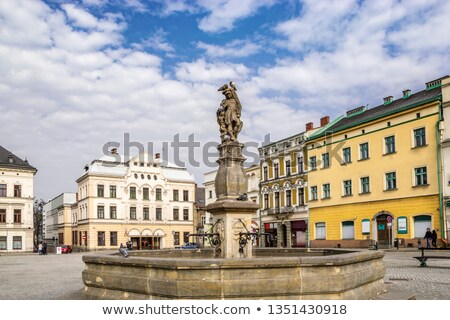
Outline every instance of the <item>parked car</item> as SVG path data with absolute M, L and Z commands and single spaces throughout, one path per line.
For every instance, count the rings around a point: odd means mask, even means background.
M 61 252 L 62 254 L 67 253 L 72 253 L 72 249 L 70 245 L 63 245 L 59 246 L 61 247 Z
M 181 249 L 198 249 L 199 247 L 200 246 L 196 243 L 192 242 L 188 242 L 184 244 L 181 247 Z

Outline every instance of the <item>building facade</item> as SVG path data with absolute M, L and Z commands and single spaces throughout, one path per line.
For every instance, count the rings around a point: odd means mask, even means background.
M 308 217 L 307 172 L 305 162 L 305 141 L 310 135 L 326 129 L 331 124 L 327 116 L 320 119 L 320 127 L 314 128 L 312 123 L 306 124 L 306 131 L 297 135 L 277 141 L 259 148 L 260 158 L 260 172 L 261 180 L 260 184 L 261 206 L 261 223 L 264 233 L 269 234 L 261 244 L 266 247 L 306 247 L 308 243 Z
M 33 206 L 34 202 L 33 183 L 34 176 L 37 170 L 29 164 L 27 160 L 23 160 L 1 146 L 0 147 L 0 253 L 5 252 L 32 252 L 34 248 L 33 229 L 34 231 L 33 214 L 34 210 Z
M 449 240 L 450 234 L 450 77 L 446 77 L 441 80 L 442 99 L 443 119 L 441 127 L 442 131 L 441 140 L 442 164 L 442 190 L 443 194 L 442 205 L 443 209 L 442 209 L 445 213 L 445 223 L 444 227 L 445 231 L 445 238 Z
M 311 246 L 316 247 L 368 247 L 373 239 L 382 247 L 393 247 L 395 238 L 400 238 L 399 245 L 407 247 L 417 246 L 419 240 L 423 238 L 427 228 L 436 229 L 441 239 L 443 215 L 440 206 L 440 180 L 439 127 L 441 120 L 441 79 L 426 83 L 426 89 L 412 95 L 410 90 L 404 90 L 401 98 L 394 100 L 392 96 L 386 97 L 383 104 L 372 109 L 361 107 L 348 111 L 345 117 L 341 119 L 325 131 L 312 136 L 307 140 L 307 145 Z
M 189 234 L 194 233 L 194 216 L 195 184 L 194 177 L 185 169 L 170 163 L 165 163 L 157 153 L 154 157 L 147 154 L 142 154 L 126 161 L 113 149 L 111 154 L 94 161 L 86 167 L 83 175 L 77 179 L 78 188 L 76 204 L 64 208 L 62 216 L 58 215 L 58 239 L 62 239 L 65 244 L 73 244 L 75 250 L 97 250 L 118 248 L 122 244 L 128 243 L 134 250 L 146 250 L 178 247 L 189 240 Z

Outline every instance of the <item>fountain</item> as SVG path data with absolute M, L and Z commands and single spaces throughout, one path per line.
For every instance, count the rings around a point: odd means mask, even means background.
M 253 248 L 252 244 L 256 238 L 264 235 L 249 232 L 252 216 L 260 206 L 248 200 L 245 194 L 247 181 L 243 168 L 242 144 L 238 142 L 237 137 L 242 128 L 241 113 L 242 108 L 237 93 L 235 84 L 231 82 L 218 89 L 225 95 L 217 112 L 217 121 L 220 129 L 221 143 L 218 147 L 219 153 L 219 167 L 215 182 L 217 201 L 205 207 L 214 217 L 212 229 L 205 233 L 192 235 L 205 237 L 211 244 L 211 248 L 195 250 L 158 250 L 130 252 L 128 259 L 119 254 L 100 254 L 84 256 L 85 269 L 82 276 L 85 287 L 84 294 L 89 299 L 370 299 L 385 291 L 384 277 L 383 252 L 366 250 Z

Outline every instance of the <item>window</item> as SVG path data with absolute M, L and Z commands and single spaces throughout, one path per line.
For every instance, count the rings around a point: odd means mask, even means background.
M 310 188 L 311 194 L 311 200 L 317 200 L 318 198 L 317 186 L 313 186 Z
M 156 208 L 156 220 L 162 220 L 162 208 Z
M 6 223 L 6 209 L 0 209 L 0 223 Z
M 262 179 L 267 180 L 268 180 L 268 168 L 269 167 L 265 166 L 263 168 L 263 176 L 264 178 Z
M 344 196 L 351 196 L 352 194 L 352 182 L 351 180 L 347 180 L 343 182 L 344 194 Z
M 343 149 L 343 157 L 344 163 L 351 163 L 351 148 L 349 147 Z
M 183 209 L 183 219 L 184 221 L 188 221 L 189 219 L 189 209 Z
M 267 209 L 269 208 L 269 194 L 264 194 L 264 208 Z
M 149 209 L 148 207 L 144 207 L 143 210 L 143 219 L 145 220 L 149 220 L 150 216 L 149 218 Z
M 97 197 L 104 197 L 104 185 L 98 185 L 97 188 Z
M 183 232 L 183 237 L 184 243 L 190 242 L 189 241 L 189 236 L 190 232 Z
M 130 199 L 136 199 L 136 187 L 130 187 Z
M 316 156 L 313 156 L 309 158 L 309 164 L 310 170 L 316 170 L 317 168 L 317 161 Z
M 274 177 L 275 179 L 279 178 L 279 165 L 278 163 L 274 163 Z
M 0 236 L 0 250 L 6 250 L 7 248 L 7 237 L 5 236 Z
M 13 250 L 21 250 L 22 248 L 22 236 L 13 236 Z
M 179 190 L 173 190 L 173 201 L 179 201 Z M 210 198 L 212 198 L 212 191 L 210 191 Z
M 327 184 L 323 184 L 323 198 L 326 199 L 331 197 L 330 194 L 330 185 L 328 182 Z
M 394 153 L 396 152 L 395 143 L 395 136 L 390 136 L 385 138 L 385 154 L 389 154 Z
M 183 201 L 189 201 L 189 191 L 187 190 L 183 190 Z
M 110 186 L 110 198 L 116 198 L 116 186 Z
M 174 208 L 173 211 L 173 220 L 179 220 L 179 210 L 178 208 Z
M 110 219 L 117 219 L 117 210 L 116 206 L 110 206 Z
M 275 208 L 279 208 L 280 206 L 280 200 L 279 196 L 280 194 L 279 192 L 275 192 L 274 194 L 275 198 Z
M 285 164 L 286 170 L 286 174 L 287 176 L 291 175 L 291 162 L 290 160 L 286 160 Z
M 328 168 L 330 165 L 329 157 L 329 153 L 326 153 L 322 154 L 323 169 L 324 168 Z
M 58 233 L 58 244 L 64 244 L 64 233 Z
M 363 177 L 360 179 L 361 183 L 361 194 L 370 193 L 370 182 L 369 177 Z
M 5 184 L 0 184 L 0 197 L 6 197 L 7 195 L 7 185 Z
M 305 191 L 303 187 L 302 187 L 298 189 L 298 205 L 301 206 L 305 205 Z
M 14 209 L 14 223 L 19 223 L 23 222 L 21 220 L 21 209 Z
M 149 188 L 145 187 L 143 189 L 143 200 L 149 200 Z
M 420 215 L 422 216 L 418 216 L 414 217 L 414 237 L 417 238 L 423 238 L 428 228 L 432 229 L 431 218 L 430 216 Z
M 408 233 L 407 224 L 407 217 L 398 217 L 397 222 L 397 233 L 400 234 L 406 234 Z
M 292 206 L 291 195 L 291 190 L 287 190 L 285 191 L 286 197 L 286 205 L 287 207 L 291 207 Z
M 396 189 L 396 172 L 385 173 L 386 181 L 386 190 L 392 190 Z
M 316 223 L 315 226 L 315 231 L 316 235 L 315 239 L 318 240 L 325 240 L 326 238 L 326 224 L 321 222 L 322 223 Z
M 161 201 L 162 199 L 162 190 L 160 188 L 156 188 L 156 200 Z
M 113 246 L 117 246 L 117 232 L 115 231 L 111 231 L 110 234 L 110 245 Z
M 98 246 L 105 246 L 105 232 L 103 231 L 99 231 L 97 232 L 98 236 Z
M 14 197 L 19 197 L 19 199 L 22 195 L 21 194 L 21 185 L 14 185 Z
M 97 209 L 97 217 L 100 219 L 104 219 L 104 206 L 98 206 Z
M 360 160 L 368 159 L 369 157 L 369 147 L 368 143 L 362 143 L 364 144 L 360 144 Z
M 178 232 L 174 232 L 174 245 L 179 245 L 180 243 L 180 233 Z
M 209 198 L 211 199 L 213 197 L 213 193 L 212 190 L 209 190 Z
M 363 219 L 362 222 L 362 234 L 365 235 L 370 235 L 370 220 L 368 219 Z
M 426 144 L 426 135 L 425 128 L 414 129 L 414 146 L 417 147 L 425 146 Z
M 421 167 L 419 168 L 415 168 L 415 184 L 416 186 L 420 186 L 427 185 L 427 168 L 425 167 Z
M 132 220 L 136 220 L 137 216 L 136 218 L 136 207 L 130 207 L 130 219 Z
M 346 221 L 342 222 L 342 239 L 347 240 L 353 240 L 354 238 L 354 222 L 352 221 Z
M 303 173 L 304 171 L 304 161 L 302 156 L 298 156 L 297 159 L 297 167 L 298 173 Z

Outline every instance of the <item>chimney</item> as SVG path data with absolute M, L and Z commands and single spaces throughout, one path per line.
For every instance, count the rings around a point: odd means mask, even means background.
M 390 96 L 386 97 L 382 100 L 384 100 L 384 105 L 390 104 L 393 100 L 393 96 Z
M 330 122 L 330 118 L 329 116 L 325 116 L 321 118 L 320 121 L 320 127 L 322 127 L 329 124 Z
M 112 148 L 111 150 L 111 154 L 116 155 L 114 154 L 118 154 L 117 149 L 118 148 Z
M 156 153 L 155 155 L 155 159 L 160 159 L 160 153 Z
M 309 131 L 313 129 L 313 122 L 310 122 L 306 124 L 306 131 Z
M 411 91 L 410 89 L 406 89 L 402 91 L 403 93 L 403 99 L 407 98 L 411 95 Z

